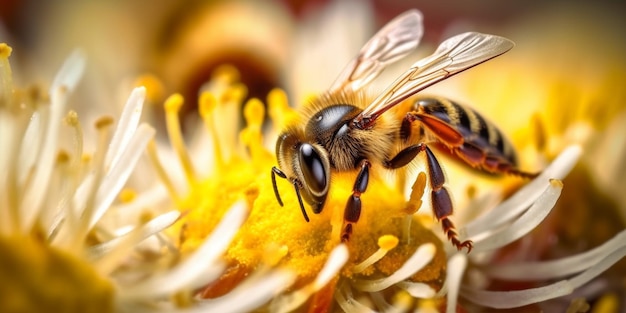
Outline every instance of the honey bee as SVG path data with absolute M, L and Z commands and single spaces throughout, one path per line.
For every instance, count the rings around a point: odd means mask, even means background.
M 336 171 L 351 171 L 358 172 L 345 208 L 341 237 L 342 242 L 349 241 L 354 225 L 359 219 L 362 205 L 361 196 L 367 189 L 372 165 L 376 164 L 390 170 L 404 167 L 423 151 L 426 156 L 426 165 L 430 188 L 432 209 L 450 242 L 459 250 L 465 247 L 469 252 L 473 246 L 470 240 L 460 241 L 451 218 L 453 206 L 442 168 L 430 146 L 437 144 L 444 147 L 466 164 L 481 171 L 498 174 L 511 174 L 529 178 L 538 175 L 519 170 L 513 146 L 496 127 L 472 109 L 443 98 L 433 97 L 409 98 L 425 88 L 508 51 L 515 45 L 512 41 L 499 36 L 470 32 L 452 37 L 442 42 L 433 54 L 416 62 L 377 97 L 371 99 L 364 90 L 388 65 L 404 57 L 417 47 L 423 32 L 421 12 L 410 10 L 395 18 L 371 38 L 342 72 L 326 93 L 316 99 L 305 117 L 307 121 L 305 126 L 298 125 L 289 127 L 279 135 L 276 145 L 278 167 L 272 167 L 271 177 L 278 204 L 283 205 L 276 183 L 276 176 L 286 179 L 293 185 L 305 220 L 310 221 L 303 202 L 308 203 L 314 213 L 319 214 L 323 209 L 331 184 L 331 174 Z M 383 114 L 393 108 L 396 114 Z

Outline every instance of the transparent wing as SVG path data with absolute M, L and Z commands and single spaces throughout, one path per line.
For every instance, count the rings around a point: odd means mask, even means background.
M 400 59 L 405 56 L 416 48 L 423 34 L 422 15 L 418 10 L 410 10 L 400 15 L 391 21 L 377 33 L 366 43 L 357 56 L 344 69 L 334 83 L 330 87 L 329 91 L 350 90 L 355 91 L 367 85 L 383 71 L 386 66 Z
M 384 112 L 411 96 L 431 85 L 504 53 L 514 46 L 513 42 L 505 38 L 497 36 L 472 32 L 468 32 L 455 36 L 444 41 L 432 55 L 417 62 L 406 72 L 395 81 L 354 119 L 360 127 L 368 127 Z

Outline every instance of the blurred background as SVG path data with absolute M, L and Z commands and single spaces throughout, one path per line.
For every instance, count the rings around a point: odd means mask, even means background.
M 173 92 L 180 92 L 192 103 L 200 86 L 209 79 L 213 70 L 222 63 L 234 64 L 241 72 L 241 78 L 248 87 L 250 96 L 264 98 L 269 89 L 277 86 L 288 89 L 293 102 L 297 103 L 308 93 L 319 92 L 331 83 L 334 76 L 373 32 L 398 14 L 410 8 L 417 8 L 424 13 L 425 32 L 422 47 L 425 51 L 450 35 L 470 30 L 494 33 L 512 38 L 519 45 L 510 53 L 520 55 L 532 51 L 536 54 L 537 67 L 555 66 L 570 54 L 580 57 L 558 69 L 565 75 L 583 76 L 604 59 L 619 59 L 622 71 L 625 42 L 623 16 L 626 11 L 623 1 L 597 1 L 592 3 L 580 1 L 461 1 L 450 3 L 427 1 L 394 1 L 344 2 L 287 0 L 283 1 L 96 1 L 62 0 L 41 2 L 29 0 L 1 0 L 0 5 L 0 40 L 8 42 L 16 51 L 11 62 L 21 70 L 15 72 L 31 81 L 45 82 L 43 78 L 51 76 L 71 49 L 80 48 L 86 51 L 90 61 L 89 72 L 81 95 L 91 105 L 106 106 L 122 97 L 137 77 L 146 74 L 154 74 L 163 88 L 155 97 L 162 97 Z

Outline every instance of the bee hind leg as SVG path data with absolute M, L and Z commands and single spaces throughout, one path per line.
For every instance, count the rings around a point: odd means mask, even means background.
M 447 188 L 444 186 L 445 182 L 445 176 L 439 163 L 435 156 L 429 148 L 424 145 L 424 150 L 427 156 L 427 163 L 431 188 L 431 203 L 433 212 L 437 220 L 441 222 L 443 230 L 451 243 L 459 250 L 466 247 L 469 254 L 472 248 L 472 240 L 460 241 L 453 222 L 449 218 L 453 213 L 453 205 Z
M 395 169 L 405 166 L 417 156 L 420 152 L 425 151 L 427 156 L 427 163 L 429 179 L 431 187 L 431 197 L 432 209 L 437 220 L 441 222 L 443 230 L 449 241 L 459 250 L 463 248 L 467 248 L 468 252 L 472 250 L 472 241 L 468 240 L 461 242 L 459 239 L 453 223 L 449 218 L 453 213 L 453 207 L 450 195 L 445 186 L 445 176 L 441 167 L 435 156 L 425 143 L 420 143 L 405 148 L 392 158 L 383 162 L 383 164 L 386 168 Z
M 349 198 L 344 212 L 343 227 L 341 238 L 341 242 L 348 242 L 353 230 L 353 224 L 359 220 L 361 211 L 362 204 L 360 196 L 366 191 L 369 180 L 369 169 L 372 164 L 366 159 L 360 161 L 360 170 L 354 184 L 352 194 Z

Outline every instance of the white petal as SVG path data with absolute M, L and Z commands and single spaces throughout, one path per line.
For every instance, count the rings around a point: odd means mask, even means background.
M 436 247 L 431 242 L 420 246 L 416 251 L 396 272 L 385 278 L 372 280 L 360 279 L 355 279 L 353 284 L 355 288 L 364 291 L 373 292 L 382 290 L 392 285 L 408 278 L 428 264 L 432 259 L 436 252 Z
M 509 226 L 497 232 L 492 233 L 488 236 L 474 241 L 474 246 L 473 251 L 477 252 L 493 250 L 504 246 L 522 237 L 533 229 L 544 220 L 544 219 L 550 212 L 556 203 L 561 193 L 563 186 L 561 182 L 550 183 L 548 188 L 539 197 L 533 205 L 520 217 Z
M 111 140 L 106 159 L 105 164 L 110 167 L 115 167 L 122 154 L 127 148 L 130 141 L 136 130 L 140 120 L 142 112 L 143 104 L 145 98 L 146 90 L 144 87 L 136 87 L 131 93 L 125 105 L 114 134 Z
M 626 246 L 626 230 L 621 232 L 602 245 L 583 253 L 568 257 L 549 261 L 512 264 L 493 264 L 483 269 L 483 272 L 493 278 L 508 280 L 522 281 L 539 280 L 549 280 L 577 273 L 589 268 L 595 264 L 606 258 L 606 256 Z
M 622 247 L 611 254 L 592 267 L 578 275 L 570 279 L 561 281 L 547 286 L 523 290 L 509 291 L 490 291 L 467 288 L 462 288 L 462 295 L 469 300 L 475 303 L 486 306 L 496 308 L 511 308 L 518 307 L 551 299 L 572 293 L 574 289 L 579 287 L 585 284 L 606 270 L 626 255 L 626 247 Z
M 122 297 L 139 299 L 150 297 L 161 297 L 175 292 L 188 286 L 192 281 L 194 285 L 200 284 L 198 274 L 205 273 L 207 269 L 213 266 L 224 252 L 246 218 L 248 213 L 248 208 L 245 201 L 239 201 L 226 213 L 218 225 L 213 231 L 210 237 L 188 258 L 164 274 L 153 276 L 135 285 L 123 289 Z M 218 277 L 212 277 L 208 276 L 203 278 L 205 284 Z
M 332 278 L 336 277 L 337 274 L 346 262 L 347 262 L 349 255 L 346 245 L 342 244 L 333 249 L 330 254 L 328 260 L 316 278 L 314 284 L 317 289 L 321 288 L 327 284 Z
M 129 250 L 134 248 L 136 244 L 153 235 L 164 230 L 175 223 L 180 216 L 180 212 L 176 211 L 172 211 L 158 216 L 146 223 L 137 227 L 132 231 L 126 234 L 90 248 L 88 252 L 89 257 L 95 261 L 97 267 L 102 274 L 107 274 L 117 266 L 123 256 L 128 255 Z
M 467 255 L 463 253 L 456 253 L 448 260 L 448 269 L 446 279 L 446 284 L 448 292 L 447 295 L 447 306 L 446 313 L 456 313 L 457 302 L 459 291 L 461 285 L 461 281 L 467 265 Z
M 20 152 L 18 166 L 18 182 L 23 185 L 30 172 L 30 169 L 36 165 L 36 160 L 39 155 L 39 150 L 41 147 L 41 143 L 42 135 L 44 135 L 42 128 L 40 112 L 34 112 L 30 119 L 27 129 L 22 140 L 23 143 Z
M 502 226 L 518 216 L 530 206 L 544 191 L 548 187 L 550 179 L 557 179 L 561 180 L 569 173 L 580 157 L 582 150 L 579 146 L 570 146 L 561 153 L 539 176 L 516 192 L 516 193 L 497 207 L 460 228 L 460 233 L 464 234 L 468 237 L 474 237 L 487 229 L 495 229 Z
M 33 222 L 38 216 L 42 203 L 48 190 L 51 175 L 53 170 L 55 159 L 57 155 L 57 149 L 59 129 L 65 109 L 68 95 L 66 90 L 58 88 L 52 90 L 50 106 L 42 109 L 42 111 L 49 110 L 49 114 L 46 120 L 45 131 L 39 156 L 36 162 L 36 166 L 31 183 L 26 189 L 22 199 L 24 199 L 20 206 L 21 222 L 21 228 L 24 232 L 28 232 Z
M 82 76 L 86 65 L 86 59 L 83 53 L 79 50 L 76 50 L 70 54 L 70 55 L 65 61 L 61 68 L 57 73 L 50 88 L 50 94 L 52 94 L 57 90 L 63 87 L 67 88 L 71 92 L 75 88 Z
M 116 166 L 110 169 L 110 170 L 103 179 L 98 189 L 97 197 L 94 206 L 94 210 L 89 223 L 90 230 L 95 224 L 110 207 L 115 198 L 126 183 L 127 179 L 133 171 L 139 159 L 144 152 L 148 143 L 153 137 L 155 133 L 154 129 L 146 124 L 141 124 L 134 134 L 128 145 L 128 149 L 123 151 Z

